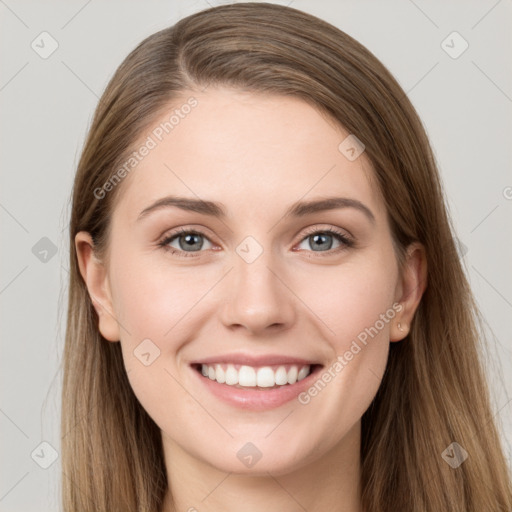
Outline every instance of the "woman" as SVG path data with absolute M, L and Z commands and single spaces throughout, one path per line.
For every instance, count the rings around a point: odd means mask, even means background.
M 477 312 L 457 254 L 432 151 L 417 113 L 393 77 L 367 49 L 337 28 L 295 9 L 263 3 L 243 3 L 205 10 L 147 38 L 121 64 L 99 102 L 75 177 L 71 225 L 70 291 L 64 369 L 63 414 L 63 503 L 69 511 L 279 510 L 386 511 L 495 511 L 512 509 L 510 479 L 492 414 L 478 352 Z

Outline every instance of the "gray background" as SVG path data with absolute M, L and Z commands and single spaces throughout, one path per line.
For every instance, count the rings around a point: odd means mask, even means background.
M 1 175 L 0 216 L 2 241 L 0 287 L 2 334 L 0 417 L 1 460 L 0 511 L 57 511 L 60 497 L 60 458 L 44 470 L 60 449 L 60 359 L 63 345 L 68 261 L 67 223 L 70 189 L 83 140 L 97 102 L 107 82 L 128 52 L 146 36 L 177 21 L 181 16 L 224 2 L 208 1 L 45 1 L 0 0 L 1 69 L 0 73 L 1 135 Z M 488 373 L 492 387 L 495 418 L 501 426 L 509 463 L 511 458 L 512 409 L 512 340 L 510 324 L 512 305 L 512 214 L 511 134 L 512 130 L 512 1 L 504 0 L 452 2 L 409 0 L 391 2 L 290 0 L 279 2 L 312 13 L 334 24 L 367 46 L 394 74 L 421 115 L 437 156 L 469 279 L 492 336 L 487 349 Z M 30 45 L 45 30 L 59 43 L 56 51 L 44 60 Z M 448 37 L 455 30 L 470 44 L 466 51 L 455 59 L 445 51 L 458 52 L 463 41 Z

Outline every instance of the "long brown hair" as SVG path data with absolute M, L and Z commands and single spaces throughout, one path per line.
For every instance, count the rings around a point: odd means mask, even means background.
M 478 314 L 456 249 L 435 160 L 420 119 L 403 90 L 381 62 L 362 45 L 336 27 L 296 9 L 265 3 L 239 3 L 203 10 L 147 38 L 131 52 L 116 71 L 99 102 L 79 162 L 74 185 L 70 230 L 71 247 L 69 301 L 64 359 L 62 422 L 63 507 L 68 512 L 160 512 L 168 488 L 160 431 L 136 399 L 126 375 L 119 344 L 105 341 L 98 331 L 98 319 L 80 274 L 73 240 L 78 231 L 90 232 L 99 255 L 107 247 L 110 215 L 122 184 L 101 199 L 94 192 L 108 181 L 147 128 L 169 101 L 186 91 L 217 85 L 299 97 L 319 109 L 362 141 L 386 203 L 394 240 L 400 256 L 414 240 L 425 246 L 428 268 L 428 284 L 406 340 L 391 344 L 388 365 L 376 398 L 362 418 L 362 499 L 365 512 L 487 511 L 512 510 L 510 476 L 491 411 L 488 387 L 482 371 Z M 441 455 L 454 441 L 463 447 L 469 457 L 455 469 Z

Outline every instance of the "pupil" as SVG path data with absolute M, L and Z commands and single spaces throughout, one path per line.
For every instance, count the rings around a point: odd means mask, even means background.
M 197 244 L 197 240 L 199 236 L 200 235 L 193 234 L 189 234 L 184 236 L 187 247 L 195 250 L 199 250 L 201 248 L 201 244 L 199 242 L 199 246 L 194 248 L 194 244 Z
M 323 242 L 325 242 L 325 237 L 331 235 L 321 234 L 315 234 L 317 235 L 313 235 L 314 244 L 316 244 L 320 241 L 321 244 L 323 239 Z M 331 242 L 328 246 L 329 247 L 324 247 L 323 250 L 328 250 L 331 248 L 332 244 L 332 239 Z M 319 247 L 322 249 L 322 248 L 320 245 Z

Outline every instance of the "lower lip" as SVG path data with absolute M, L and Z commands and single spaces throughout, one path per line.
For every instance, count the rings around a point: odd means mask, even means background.
M 321 367 L 322 366 L 315 366 L 311 374 L 294 384 L 285 385 L 277 388 L 267 389 L 260 389 L 249 388 L 243 389 L 225 384 L 221 384 L 204 376 L 193 367 L 192 370 L 208 390 L 216 397 L 229 404 L 238 408 L 252 410 L 267 410 L 277 408 L 294 399 L 311 385 Z

